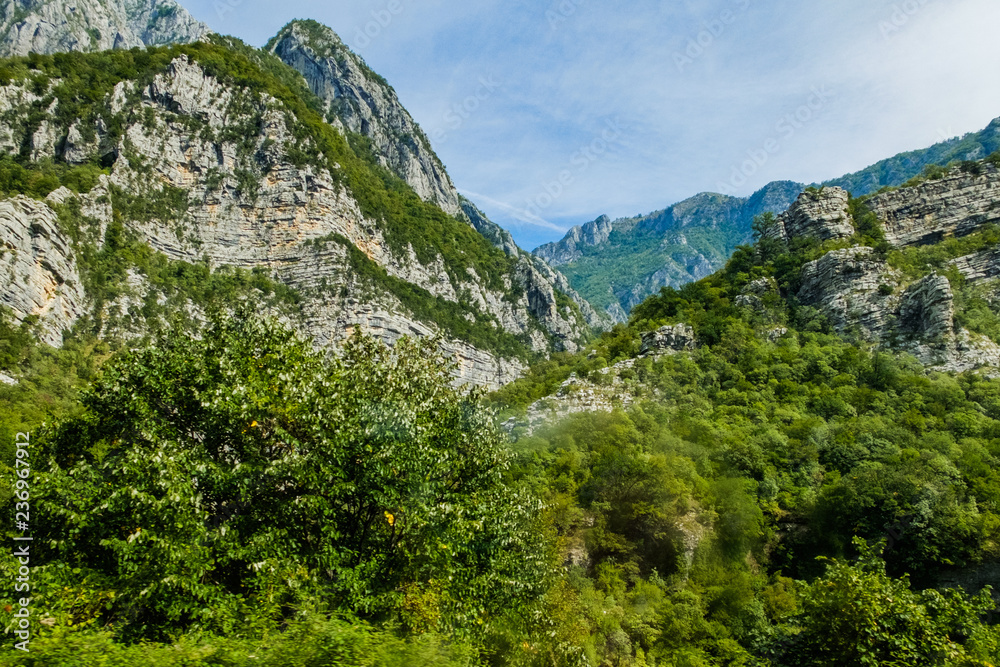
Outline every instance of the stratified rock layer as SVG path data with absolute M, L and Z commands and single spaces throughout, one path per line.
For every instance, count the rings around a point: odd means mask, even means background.
M 173 0 L 73 0 L 8 0 L 0 6 L 0 56 L 26 55 L 30 52 L 45 54 L 74 51 L 94 51 L 195 42 L 211 32 L 206 25 L 197 21 L 182 7 Z
M 849 194 L 841 188 L 833 187 L 820 190 L 808 190 L 800 194 L 787 211 L 777 216 L 774 226 L 765 233 L 765 238 L 777 238 L 785 240 L 794 237 L 814 238 L 823 241 L 833 239 L 843 239 L 851 237 L 855 231 L 848 208 Z
M 952 169 L 946 177 L 925 182 L 915 187 L 896 190 L 878 195 L 869 200 L 869 206 L 882 222 L 887 240 L 893 245 L 899 247 L 936 243 L 948 237 L 966 235 L 986 224 L 1000 222 L 1000 177 L 992 164 L 981 163 L 978 174 L 965 172 L 958 168 Z

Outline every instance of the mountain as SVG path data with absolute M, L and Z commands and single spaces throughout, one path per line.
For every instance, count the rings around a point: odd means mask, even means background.
M 59 345 L 67 331 L 125 340 L 180 321 L 196 327 L 209 310 L 247 299 L 279 314 L 319 345 L 333 345 L 358 329 L 392 343 L 402 335 L 442 335 L 441 348 L 458 363 L 457 380 L 494 387 L 514 379 L 528 360 L 552 351 L 577 349 L 600 319 L 561 276 L 515 247 L 498 247 L 476 230 L 462 206 L 447 212 L 438 205 L 451 184 L 429 147 L 410 143 L 418 129 L 385 83 L 354 58 L 345 69 L 324 71 L 326 85 L 373 102 L 360 111 L 344 102 L 341 116 L 330 116 L 330 100 L 315 96 L 301 75 L 271 53 L 246 47 L 236 40 L 212 36 L 208 43 L 79 55 L 66 73 L 53 57 L 6 60 L 0 100 L 0 223 L 12 249 L 0 261 L 11 281 L 0 294 L 0 304 L 10 309 L 16 322 L 33 322 L 44 341 Z M 272 42 L 273 49 L 294 61 L 305 52 L 294 23 Z M 441 192 L 415 191 L 396 171 L 421 185 L 420 176 L 437 173 Z M 353 131 L 350 118 L 363 117 L 362 135 Z M 408 138 L 393 133 L 408 126 L 415 133 Z M 493 225 L 482 215 L 481 228 Z
M 182 7 L 173 0 L 54 0 L 9 0 L 0 7 L 0 57 L 26 55 L 30 52 L 45 54 L 72 51 L 94 51 L 195 42 L 211 32 L 206 25 L 197 21 Z
M 461 214 L 461 207 L 457 191 L 426 136 L 399 101 L 395 92 L 385 79 L 372 71 L 361 58 L 348 49 L 332 30 L 314 21 L 298 20 L 286 25 L 265 47 L 303 75 L 313 93 L 322 101 L 327 119 L 333 124 L 349 132 L 364 137 L 378 163 L 400 177 L 426 201 L 434 202 L 451 215 Z
M 992 121 L 984 130 L 940 142 L 928 148 L 903 153 L 879 162 L 858 172 L 827 181 L 821 185 L 841 187 L 856 196 L 873 193 L 885 187 L 897 187 L 919 174 L 929 165 L 947 165 L 957 161 L 968 161 L 981 160 L 1000 149 L 1000 117 Z
M 570 230 L 561 241 L 544 245 L 535 250 L 534 254 L 560 269 L 575 289 L 596 308 L 604 310 L 618 321 L 626 321 L 632 308 L 664 286 L 677 286 L 708 276 L 723 265 L 736 246 L 750 240 L 752 218 L 767 210 L 776 214 L 789 206 L 804 186 L 789 182 L 774 182 L 747 199 L 711 193 L 702 193 L 668 208 L 648 215 L 612 221 L 606 216 Z
M 746 200 L 710 193 L 704 193 L 647 216 L 610 221 L 604 216 L 593 222 L 570 230 L 561 241 L 540 246 L 533 252 L 559 268 L 583 297 L 619 321 L 625 321 L 633 307 L 664 286 L 677 286 L 707 276 L 722 266 L 736 247 L 751 240 L 750 225 L 754 216 L 766 211 L 777 213 L 785 209 L 806 186 L 784 181 L 770 183 Z M 1000 149 L 1000 121 L 999 117 L 982 131 L 947 140 L 925 149 L 907 152 L 879 162 L 863 170 L 813 186 L 841 187 L 856 196 L 867 195 L 886 187 L 897 187 L 918 176 L 929 166 L 982 159 Z

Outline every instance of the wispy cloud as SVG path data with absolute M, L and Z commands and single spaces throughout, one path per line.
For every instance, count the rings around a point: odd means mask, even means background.
M 550 222 L 527 210 L 516 207 L 487 195 L 459 188 L 460 193 L 477 203 L 484 202 L 492 207 L 502 210 L 519 223 L 565 234 L 569 229 Z

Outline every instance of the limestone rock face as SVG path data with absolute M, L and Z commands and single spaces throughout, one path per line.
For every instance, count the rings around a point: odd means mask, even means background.
M 434 153 L 426 136 L 399 101 L 395 92 L 383 79 L 369 69 L 360 57 L 350 51 L 331 29 L 311 21 L 295 21 L 286 26 L 268 45 L 269 50 L 303 75 L 313 92 L 326 104 L 329 118 L 348 130 L 363 135 L 371 140 L 373 152 L 380 163 L 404 180 L 424 200 L 436 203 L 449 214 L 461 215 L 459 195 L 439 159 Z
M 797 297 L 801 303 L 819 308 L 826 314 L 832 326 L 839 331 L 845 331 L 852 327 L 857 327 L 865 338 L 874 339 L 880 336 L 886 328 L 888 316 L 894 311 L 898 298 L 882 295 L 879 290 L 880 285 L 896 281 L 895 275 L 886 262 L 877 256 L 870 247 L 856 247 L 831 252 L 803 267 L 801 285 Z
M 813 238 L 822 240 L 849 238 L 855 231 L 848 208 L 849 194 L 840 187 L 829 187 L 817 191 L 808 190 L 800 194 L 788 210 L 777 217 L 775 226 L 765 234 L 765 238 L 779 238 L 785 240 L 798 237 Z
M 1000 174 L 993 164 L 983 163 L 978 174 L 965 172 L 954 167 L 945 178 L 927 181 L 915 187 L 896 190 L 878 195 L 869 200 L 869 206 L 882 222 L 887 240 L 896 247 L 936 243 L 948 237 L 968 234 L 985 224 L 1000 222 Z
M 551 323 L 546 327 L 553 331 L 571 332 L 573 318 L 559 309 L 555 295 L 557 291 L 567 295 L 580 311 L 586 323 L 593 329 L 602 330 L 610 328 L 611 319 L 601 315 L 571 287 L 567 278 L 544 260 L 519 249 L 509 232 L 490 220 L 476 205 L 463 197 L 461 201 L 462 209 L 476 230 L 494 245 L 504 251 L 507 255 L 517 259 L 516 275 L 520 286 L 529 296 L 529 306 L 533 314 L 541 321 Z M 570 335 L 580 336 L 579 332 L 574 332 Z
M 599 245 L 606 242 L 610 237 L 613 227 L 611 219 L 605 214 L 595 220 L 580 226 L 574 226 L 560 242 L 546 244 L 536 249 L 533 253 L 555 267 L 572 262 L 583 255 L 582 247 Z
M 995 247 L 959 258 L 951 262 L 966 279 L 973 282 L 988 280 L 1000 277 L 1000 247 Z
M 752 281 L 744 287 L 734 300 L 735 306 L 746 307 L 756 311 L 760 311 L 764 308 L 762 297 L 770 293 L 775 293 L 778 291 L 776 283 L 773 278 L 764 278 Z
M 697 340 L 693 328 L 686 324 L 664 326 L 654 331 L 644 332 L 642 338 L 641 355 L 649 355 L 671 354 L 679 352 L 694 350 L 697 346 Z
M 909 283 L 870 247 L 857 247 L 833 251 L 803 267 L 798 300 L 823 312 L 837 332 L 854 332 L 869 340 L 893 340 L 898 348 L 911 352 L 925 364 L 943 370 L 961 371 L 985 365 L 1000 366 L 1000 345 L 956 326 L 954 296 L 950 279 L 935 272 Z M 949 237 L 966 235 L 1000 220 L 1000 172 L 987 161 L 968 169 L 953 168 L 945 177 L 877 195 L 866 202 L 882 224 L 887 242 L 898 248 L 937 243 Z M 951 261 L 948 266 L 960 273 L 970 285 L 1000 278 L 1000 249 L 991 247 Z M 782 215 L 777 235 L 787 233 L 794 210 Z M 843 238 L 810 232 L 815 238 Z M 817 225 L 806 225 L 804 229 L 816 229 Z
M 230 87 L 207 74 L 197 63 L 182 55 L 144 84 L 124 80 L 108 95 L 103 112 L 88 128 L 73 119 L 60 126 L 56 113 L 26 140 L 23 122 L 38 101 L 22 82 L 0 88 L 0 123 L 12 147 L 27 143 L 43 158 L 82 162 L 105 158 L 111 172 L 88 194 L 79 196 L 65 189 L 54 191 L 46 204 L 22 198 L 3 202 L 8 211 L 3 239 L 18 252 L 3 257 L 14 277 L 0 299 L 21 317 L 38 313 L 49 325 L 46 341 L 57 343 L 63 330 L 96 306 L 80 291 L 70 243 L 57 227 L 55 208 L 78 205 L 74 218 L 98 243 L 113 220 L 121 220 L 128 232 L 171 260 L 258 272 L 302 295 L 299 306 L 281 315 L 320 346 L 336 345 L 353 331 L 361 329 L 391 343 L 403 335 L 431 335 L 441 331 L 432 314 L 416 315 L 387 284 L 357 275 L 355 259 L 360 252 L 399 284 L 408 284 L 448 304 L 470 322 L 515 336 L 540 354 L 559 347 L 571 350 L 590 334 L 581 305 L 559 295 L 559 277 L 541 261 L 524 254 L 508 267 L 495 263 L 481 266 L 490 276 L 450 269 L 441 255 L 419 258 L 413 246 L 390 241 L 381 221 L 366 217 L 349 189 L 321 163 L 302 165 L 289 155 L 316 149 L 294 136 L 295 114 L 268 94 Z M 516 378 L 525 364 L 445 336 L 440 348 L 458 364 L 457 382 L 497 387 Z M 142 275 L 131 275 L 122 288 L 130 293 L 102 306 L 97 319 L 115 324 L 101 333 L 128 335 L 141 324 L 136 315 L 147 297 L 161 303 L 167 296 L 156 292 Z M 196 321 L 203 315 L 192 309 L 189 316 Z M 21 287 L 28 272 L 30 288 Z
M 932 273 L 909 287 L 903 296 L 899 309 L 899 327 L 901 331 L 914 334 L 929 339 L 939 339 L 954 334 L 954 297 L 950 283 L 946 277 Z
M 0 290 L 0 303 L 12 309 L 15 318 L 19 321 L 29 316 L 38 317 L 42 340 L 49 345 L 62 345 L 62 330 L 69 328 L 85 311 L 86 299 L 70 244 L 60 231 L 55 212 L 44 203 L 21 196 L 0 201 L 0 270 L 3 280 Z
M 46 54 L 73 51 L 93 51 L 194 42 L 211 33 L 207 26 L 197 21 L 174 0 L 13 0 L 9 0 L 0 7 L 0 56 L 26 55 L 30 52 Z

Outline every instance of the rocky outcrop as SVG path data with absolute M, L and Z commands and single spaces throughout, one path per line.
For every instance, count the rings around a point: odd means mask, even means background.
M 555 393 L 534 403 L 528 407 L 524 415 L 508 419 L 503 426 L 509 431 L 517 431 L 523 435 L 529 435 L 536 429 L 546 424 L 555 423 L 571 415 L 588 412 L 611 412 L 616 409 L 626 409 L 636 402 L 637 394 L 633 392 L 633 385 L 622 376 L 635 366 L 636 360 L 632 359 L 592 372 L 589 378 L 581 378 L 575 372 L 562 383 Z
M 536 249 L 533 253 L 555 267 L 572 262 L 583 255 L 583 248 L 589 246 L 597 246 L 607 242 L 614 228 L 612 221 L 607 215 L 602 215 L 594 221 L 571 228 L 564 238 L 558 242 L 546 244 Z
M 460 195 L 460 203 L 463 212 L 467 217 L 474 228 L 495 246 L 501 249 L 509 256 L 518 257 L 525 253 L 519 248 L 510 233 L 489 219 L 487 215 L 482 211 L 471 201 Z
M 958 258 L 950 262 L 968 281 L 975 282 L 992 279 L 1000 277 L 1000 246 L 998 246 Z
M 86 299 L 70 243 L 60 230 L 55 212 L 44 203 L 21 196 L 0 201 L 0 269 L 4 281 L 0 289 L 0 303 L 11 309 L 16 320 L 21 321 L 30 316 L 37 317 L 41 341 L 51 345 L 62 345 L 63 331 L 71 326 L 85 311 Z
M 553 323 L 550 330 L 555 331 L 564 327 L 555 320 L 572 322 L 574 318 L 558 309 L 556 291 L 565 294 L 579 309 L 586 323 L 593 329 L 601 331 L 610 327 L 611 321 L 608 317 L 600 315 L 570 285 L 565 276 L 550 266 L 546 261 L 525 252 L 518 247 L 509 232 L 490 220 L 473 202 L 461 197 L 462 209 L 476 230 L 494 245 L 519 261 L 515 272 L 520 286 L 529 296 L 529 304 L 533 313 L 540 321 Z
M 937 370 L 960 372 L 985 366 L 1000 367 L 1000 346 L 985 337 L 975 335 L 956 326 L 953 290 L 947 277 L 932 273 L 908 285 L 869 247 L 856 247 L 832 252 L 804 267 L 802 286 L 797 296 L 803 305 L 815 307 L 823 313 L 836 331 L 891 345 L 901 351 L 909 352 L 926 365 Z
M 882 294 L 881 285 L 897 283 L 898 277 L 883 259 L 877 256 L 873 249 L 866 247 L 855 247 L 830 252 L 818 260 L 806 264 L 802 269 L 801 286 L 796 296 L 802 304 L 818 308 L 825 313 L 831 324 L 838 332 L 856 328 L 864 338 L 872 340 L 878 338 L 886 329 L 889 316 L 895 311 L 899 299 L 890 294 Z
M 764 238 L 787 240 L 791 238 L 814 238 L 821 241 L 850 238 L 855 232 L 848 208 L 849 194 L 840 187 L 830 187 L 818 190 L 812 189 L 804 191 L 788 209 L 777 217 L 773 226 L 764 232 Z
M 329 119 L 347 130 L 367 137 L 371 142 L 372 153 L 379 163 L 399 176 L 424 200 L 436 203 L 449 214 L 461 215 L 459 196 L 444 167 L 433 151 L 426 136 L 399 101 L 395 92 L 384 79 L 370 70 L 360 57 L 353 53 L 332 30 L 313 21 L 294 21 L 286 26 L 268 44 L 268 49 L 303 75 L 312 90 L 326 106 Z
M 954 334 L 954 297 L 950 283 L 946 277 L 932 273 L 909 287 L 904 294 L 899 308 L 898 321 L 899 331 L 931 340 L 949 337 Z
M 194 42 L 211 33 L 207 26 L 197 21 L 174 0 L 8 0 L 0 9 L 0 56 L 26 55 L 30 52 L 46 54 L 73 51 L 95 51 Z
M 955 167 L 944 178 L 926 181 L 916 186 L 884 193 L 871 198 L 867 204 L 882 223 L 886 238 L 890 244 L 899 247 L 936 243 L 948 237 L 967 235 L 987 223 L 1000 223 L 1000 173 L 995 166 L 987 162 L 979 164 L 974 173 Z
M 755 311 L 762 311 L 764 307 L 763 298 L 770 293 L 778 293 L 778 286 L 773 278 L 762 278 L 750 282 L 742 289 L 740 294 L 734 299 L 734 304 L 739 307 L 745 307 Z
M 697 340 L 692 326 L 683 324 L 668 325 L 654 331 L 644 332 L 641 337 L 642 341 L 640 355 L 651 355 L 674 354 L 679 352 L 695 350 L 697 346 Z

